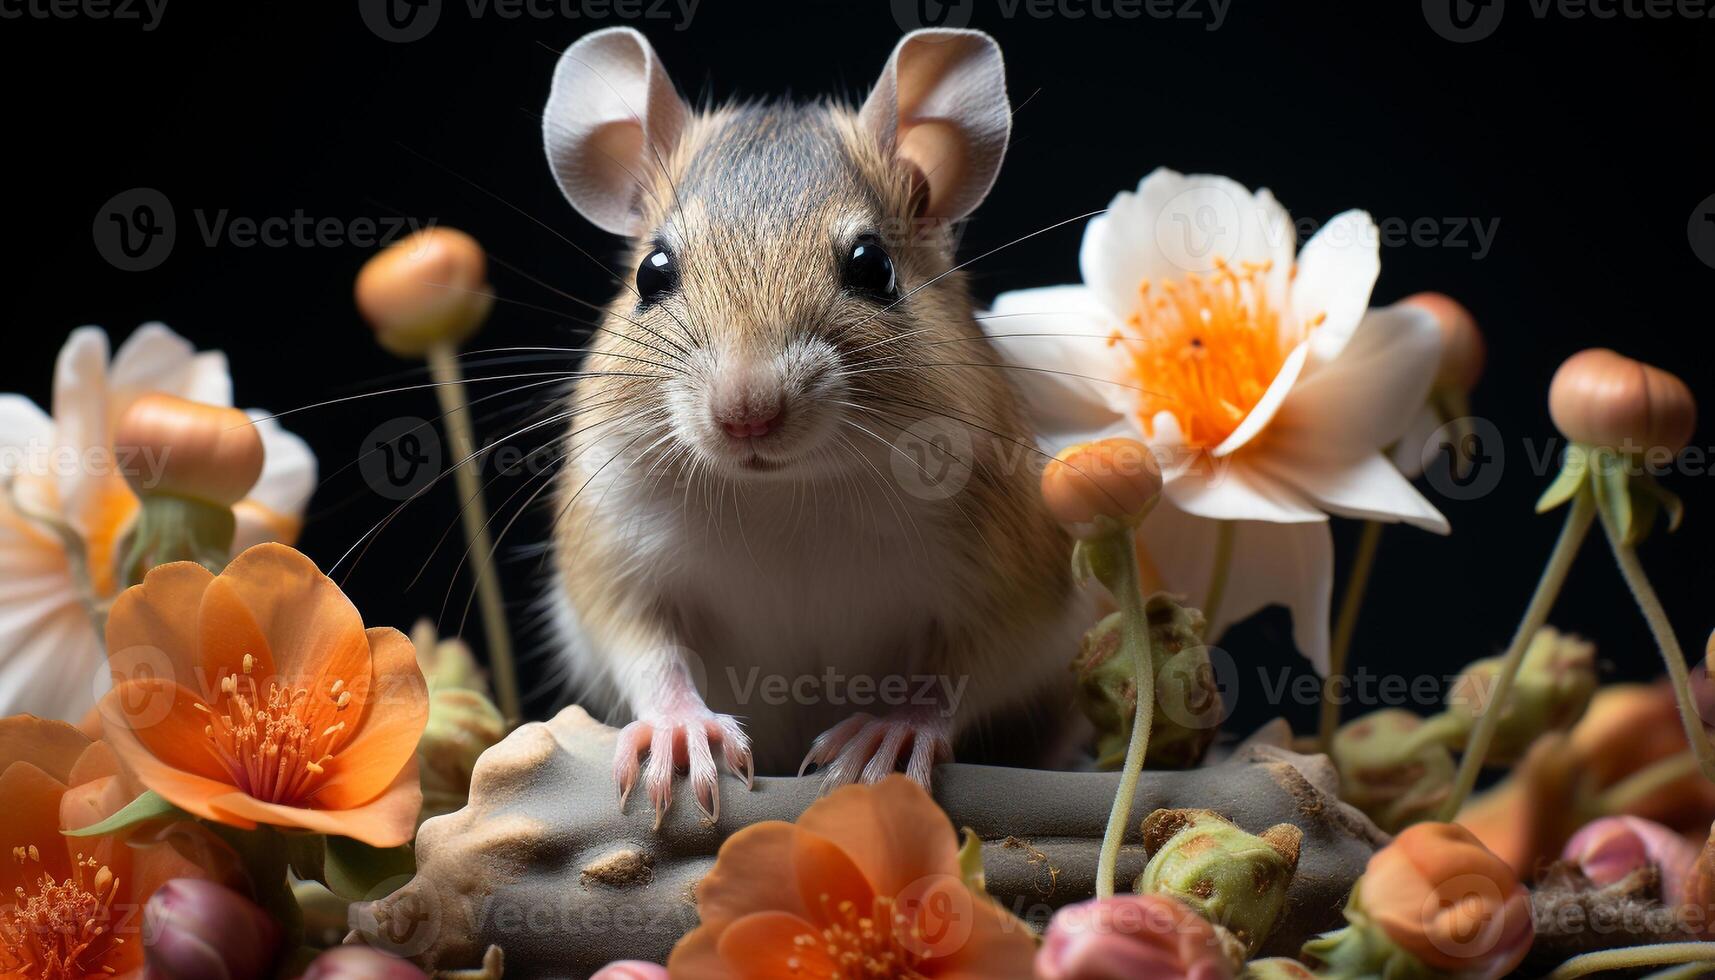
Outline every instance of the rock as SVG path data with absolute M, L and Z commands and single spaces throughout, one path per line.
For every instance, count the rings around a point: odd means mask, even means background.
M 616 732 L 573 706 L 546 723 L 526 724 L 482 756 L 475 769 L 469 806 L 425 823 L 417 839 L 418 874 L 396 893 L 352 907 L 353 938 L 390 950 L 437 972 L 480 969 L 491 945 L 503 949 L 507 979 L 586 976 L 608 961 L 631 958 L 663 961 L 675 942 L 697 922 L 693 890 L 728 835 L 759 820 L 793 820 L 817 798 L 820 777 L 759 778 L 750 792 L 735 778 L 723 775 L 721 818 L 712 824 L 701 817 L 682 780 L 666 821 L 657 833 L 647 800 L 634 797 L 620 814 L 610 772 Z M 1239 747 L 1226 762 L 1205 769 L 1145 773 L 1133 808 L 1134 828 L 1117 873 L 1121 883 L 1135 879 L 1146 863 L 1139 827 L 1144 816 L 1160 808 L 1196 807 L 1214 810 L 1255 834 L 1284 821 L 1303 830 L 1302 857 L 1282 914 L 1262 955 L 1291 955 L 1311 935 L 1341 925 L 1340 908 L 1373 850 L 1388 839 L 1363 816 L 1334 797 L 1335 774 L 1327 759 L 1254 742 Z M 934 795 L 956 826 L 972 828 L 983 840 L 987 887 L 1021 917 L 1041 929 L 1056 908 L 1092 896 L 1097 853 L 1119 776 L 1115 773 L 1038 771 L 951 764 L 936 768 Z

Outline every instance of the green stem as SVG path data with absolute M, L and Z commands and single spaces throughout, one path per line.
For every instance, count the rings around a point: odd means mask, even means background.
M 1202 611 L 1210 632 L 1210 640 L 1214 639 L 1213 629 L 1228 581 L 1234 548 L 1235 528 L 1232 521 L 1223 520 L 1218 522 L 1215 559 Z
M 1604 508 L 1602 515 L 1603 527 L 1623 576 L 1634 596 L 1658 644 L 1675 693 L 1688 742 L 1700 768 L 1707 778 L 1715 782 L 1715 754 L 1703 725 L 1691 687 L 1686 660 L 1665 611 L 1644 570 L 1634 547 L 1627 544 Z
M 1598 972 L 1618 970 L 1632 970 L 1653 966 L 1715 961 L 1715 942 L 1682 942 L 1629 947 L 1593 952 L 1574 957 L 1562 964 L 1547 976 L 1544 980 L 1569 980 Z
M 1709 972 L 1709 967 L 1705 962 L 1699 961 L 1676 965 L 1646 975 L 1642 980 L 1693 980 L 1697 978 L 1706 976 Z
M 504 602 L 493 557 L 494 549 L 488 527 L 488 514 L 482 497 L 476 451 L 462 377 L 453 347 L 439 343 L 429 350 L 427 358 L 455 462 L 459 461 L 454 476 L 461 501 L 460 515 L 467 544 L 473 556 L 474 574 L 498 705 L 509 723 L 521 719 L 521 705 Z
M 1336 698 L 1336 688 L 1345 674 L 1347 660 L 1360 609 L 1375 562 L 1383 526 L 1380 522 L 1366 521 L 1353 560 L 1352 570 L 1344 593 L 1331 644 L 1328 674 L 1324 680 L 1319 729 L 1319 744 L 1321 751 L 1328 752 L 1340 721 L 1342 706 Z
M 1531 640 L 1543 626 L 1595 517 L 1596 508 L 1593 492 L 1584 487 L 1573 499 L 1565 524 L 1499 669 L 1494 689 L 1469 739 L 1457 773 L 1452 791 L 1440 812 L 1440 820 L 1452 821 L 1474 787 L 1510 695 L 1512 686 Z
M 1145 599 L 1142 595 L 1138 567 L 1130 531 L 1113 534 L 1103 544 L 1111 553 L 1101 565 L 1109 571 L 1103 581 L 1118 603 L 1122 614 L 1122 648 L 1136 666 L 1134 681 L 1136 698 L 1135 715 L 1119 784 L 1104 835 L 1096 876 L 1096 898 L 1111 898 L 1115 892 L 1115 875 L 1119 851 L 1127 828 L 1139 778 L 1147 753 L 1154 712 L 1154 661 Z

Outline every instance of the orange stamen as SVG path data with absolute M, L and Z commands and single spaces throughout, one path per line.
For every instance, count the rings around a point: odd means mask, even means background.
M 323 701 L 318 701 L 308 689 L 269 682 L 265 698 L 252 676 L 255 659 L 248 653 L 243 657 L 243 674 L 222 677 L 220 688 L 225 710 L 199 702 L 195 707 L 210 718 L 203 732 L 215 754 L 227 770 L 237 788 L 261 801 L 284 804 L 302 803 L 314 794 L 318 780 L 338 749 L 340 738 L 348 726 L 343 722 L 325 726 L 325 710 L 340 711 L 350 704 L 351 694 L 342 678 L 332 681 Z
M 111 931 L 113 898 L 118 894 L 120 882 L 108 867 L 79 853 L 71 877 L 58 882 L 44 870 L 26 876 L 32 888 L 15 887 L 13 904 L 0 911 L 0 974 L 43 980 L 74 980 L 94 974 L 112 974 L 115 969 L 100 962 L 111 951 L 126 941 Z M 35 845 L 12 847 L 10 857 L 22 866 L 40 865 L 40 853 Z
M 800 935 L 795 940 L 795 945 L 804 949 L 819 948 L 833 963 L 839 980 L 913 980 L 924 976 L 918 968 L 922 958 L 906 943 L 907 938 L 922 943 L 921 926 L 896 908 L 893 899 L 876 896 L 868 915 L 860 915 L 857 906 L 849 900 L 832 906 L 828 895 L 820 895 L 823 926 L 818 935 Z M 792 970 L 800 969 L 795 958 L 787 964 Z
M 1109 343 L 1131 360 L 1128 373 L 1146 393 L 1140 396 L 1139 415 L 1146 432 L 1154 436 L 1154 416 L 1163 411 L 1174 417 L 1188 445 L 1211 450 L 1231 435 L 1264 395 L 1295 346 L 1325 319 L 1321 314 L 1302 324 L 1283 324 L 1282 313 L 1271 305 L 1264 280 L 1273 263 L 1242 263 L 1237 267 L 1217 258 L 1215 270 L 1207 275 L 1189 274 L 1181 281 L 1139 284 L 1139 309 L 1128 319 L 1131 335 L 1114 334 Z

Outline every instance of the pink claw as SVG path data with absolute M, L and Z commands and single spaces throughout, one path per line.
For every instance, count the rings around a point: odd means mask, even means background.
M 698 808 L 711 821 L 719 817 L 718 774 L 711 743 L 719 742 L 728 770 L 745 781 L 747 790 L 754 784 L 754 766 L 749 741 L 737 719 L 703 710 L 665 713 L 647 716 L 625 726 L 618 735 L 613 772 L 622 812 L 640 777 L 655 814 L 655 825 L 658 829 L 671 803 L 673 778 L 679 768 L 687 769 Z
M 816 738 L 800 768 L 800 776 L 813 764 L 823 771 L 822 793 L 856 782 L 875 783 L 898 770 L 903 763 L 907 776 L 927 788 L 931 784 L 932 768 L 938 762 L 952 760 L 951 721 L 937 713 L 909 712 L 881 719 L 862 713 L 852 716 Z

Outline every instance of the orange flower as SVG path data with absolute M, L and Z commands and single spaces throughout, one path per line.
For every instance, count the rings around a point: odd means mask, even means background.
M 960 876 L 957 838 L 948 820 L 923 789 L 904 776 L 894 775 L 877 784 L 845 787 L 816 802 L 793 824 L 769 820 L 741 830 L 722 846 L 715 866 L 696 888 L 701 925 L 681 940 L 667 963 L 673 980 L 736 980 L 761 977 L 828 978 L 965 978 L 979 980 L 1029 979 L 1036 942 L 1029 930 L 985 895 L 971 891 Z
M 149 897 L 171 878 L 236 875 L 236 858 L 202 829 L 184 822 L 149 834 L 124 834 L 91 838 L 66 837 L 62 832 L 89 826 L 113 814 L 133 797 L 111 749 L 64 723 L 20 715 L 0 719 L 0 868 L 0 942 L 0 976 L 48 980 L 141 975 L 143 966 L 142 910 Z
M 118 598 L 110 614 L 106 642 L 116 685 L 102 703 L 105 736 L 142 783 L 182 809 L 214 821 L 248 829 L 261 824 L 346 836 L 383 848 L 410 840 L 421 798 L 415 752 L 429 712 L 426 686 L 409 639 L 391 627 L 365 630 L 360 615 L 340 589 L 299 552 L 279 544 L 261 544 L 242 553 L 217 576 L 193 562 L 160 565 Z
M 1534 937 L 1530 896 L 1508 865 L 1488 850 L 1465 828 L 1449 823 L 1419 823 L 1408 828 L 1370 859 L 1360 884 L 1362 910 L 1400 947 L 1437 971 L 1474 977 L 1500 977 L 1512 971 L 1529 951 Z

